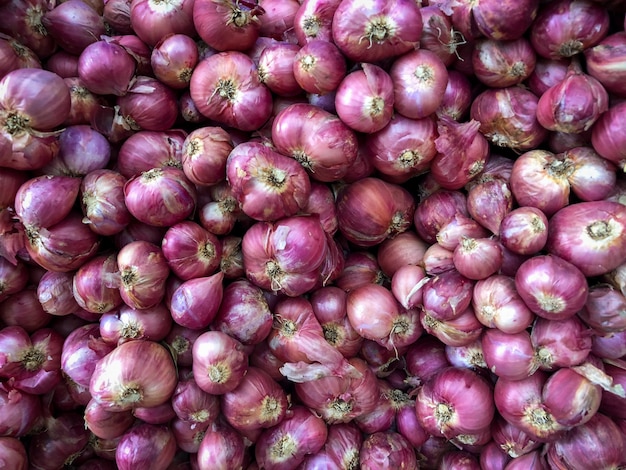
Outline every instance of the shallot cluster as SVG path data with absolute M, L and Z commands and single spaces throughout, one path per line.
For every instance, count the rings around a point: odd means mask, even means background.
M 315 470 L 319 469 L 614 470 L 626 467 L 626 70 L 626 5 L 617 0 L 155 0 L 0 0 L 0 467 L 15 470 Z

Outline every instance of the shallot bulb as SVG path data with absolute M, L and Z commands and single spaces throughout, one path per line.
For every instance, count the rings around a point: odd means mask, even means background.
M 90 381 L 89 390 L 94 400 L 112 411 L 121 411 L 130 410 L 137 407 L 150 407 L 162 404 L 169 400 L 175 389 L 177 382 L 177 375 L 174 362 L 168 350 L 156 342 L 145 340 L 125 342 L 119 345 L 97 363 Z
M 415 309 L 403 309 L 390 290 L 377 284 L 368 284 L 359 287 L 349 292 L 346 300 L 347 314 L 349 320 L 354 329 L 363 337 L 373 341 L 390 350 L 407 346 L 415 341 L 422 334 L 423 330 L 419 322 L 419 312 Z
M 123 189 L 127 179 L 115 171 L 106 169 L 98 169 L 90 172 L 83 177 L 80 189 L 81 197 L 80 201 L 84 216 L 83 222 L 87 224 L 91 230 L 100 235 L 109 236 L 119 233 L 130 223 L 131 219 L 130 211 L 126 208 Z
M 339 229 L 348 240 L 359 246 L 372 246 L 380 243 L 387 238 L 407 230 L 411 222 L 415 206 L 413 198 L 408 191 L 398 185 L 388 183 L 378 178 L 371 177 L 360 180 L 346 186 L 341 190 L 337 198 L 337 212 L 339 223 Z
M 484 325 L 490 328 L 496 328 L 505 333 L 514 334 L 523 331 L 530 326 L 535 316 L 533 312 L 528 308 L 515 288 L 514 278 L 500 274 L 496 274 L 475 283 L 472 293 L 472 305 L 477 319 Z
M 377 132 L 368 134 L 365 140 L 365 156 L 372 166 L 382 174 L 384 179 L 390 182 L 401 183 L 428 170 L 437 153 L 435 141 L 437 137 L 437 129 L 435 121 L 429 116 L 422 119 L 409 119 L 397 113 L 384 128 Z
M 121 295 L 124 302 L 132 308 L 150 308 L 161 302 L 164 296 L 165 284 L 170 272 L 169 267 L 161 249 L 157 246 L 147 241 L 134 241 L 124 246 L 117 254 L 117 262 L 120 275 L 119 286 Z
M 175 275 L 184 280 L 211 275 L 218 269 L 221 256 L 221 244 L 217 237 L 192 221 L 183 221 L 169 227 L 163 238 L 162 245 L 163 256 L 167 259 L 169 267 Z
M 225 178 L 226 161 L 230 153 L 233 149 L 233 144 L 231 135 L 220 127 L 202 127 L 193 130 L 187 135 L 183 143 L 182 158 L 182 167 L 185 174 L 190 181 L 195 184 L 200 186 L 217 184 Z
M 529 150 L 537 147 L 547 136 L 547 130 L 540 125 L 536 116 L 538 97 L 530 91 L 520 87 L 514 86 L 500 89 L 489 89 L 479 94 L 474 100 L 470 109 L 471 118 L 480 122 L 480 131 L 489 141 L 498 146 L 522 150 Z
M 541 125 L 549 130 L 570 133 L 578 133 L 589 130 L 601 115 L 607 110 L 609 105 L 608 94 L 602 85 L 594 78 L 583 73 L 580 67 L 571 67 L 563 81 L 547 90 L 539 99 L 537 110 L 537 118 Z
M 226 174 L 234 196 L 245 214 L 256 220 L 273 221 L 294 215 L 303 209 L 307 203 L 311 189 L 310 180 L 303 167 L 298 162 L 275 151 L 267 146 L 257 142 L 246 142 L 236 146 L 229 155 L 226 164 Z
M 240 50 L 244 51 L 250 48 L 258 38 L 261 25 L 260 18 L 264 10 L 251 3 L 245 2 L 234 2 L 230 0 L 201 0 L 197 2 L 190 2 L 193 7 L 193 25 L 201 38 L 208 46 L 218 51 Z
M 235 389 L 222 394 L 220 401 L 221 412 L 231 426 L 242 432 L 257 430 L 261 428 L 270 428 L 281 422 L 288 415 L 288 401 L 286 393 L 280 386 L 267 372 L 251 365 Z
M 358 143 L 355 133 L 340 119 L 335 115 L 316 106 L 306 103 L 295 103 L 280 111 L 272 123 L 272 140 L 277 151 L 294 159 L 302 165 L 314 179 L 324 182 L 337 181 L 347 174 L 350 166 L 356 161 Z
M 224 277 L 224 272 L 218 272 L 207 276 L 199 277 L 195 277 L 184 281 L 173 291 L 169 300 L 169 307 L 172 319 L 178 324 L 185 327 L 193 329 L 203 329 L 208 327 L 217 314 L 222 299 L 223 291 L 223 286 L 222 282 Z
M 360 468 L 364 470 L 373 470 L 390 466 L 410 470 L 416 470 L 419 468 L 413 447 L 408 440 L 399 433 L 392 431 L 374 433 L 366 437 L 361 448 L 359 458 Z
M 332 27 L 332 38 L 336 44 L 347 58 L 359 62 L 374 62 L 401 55 L 413 49 L 420 39 L 422 30 L 422 21 L 419 6 L 410 0 L 376 1 L 366 5 L 354 0 L 343 0 L 339 4 L 333 18 Z
M 533 47 L 538 54 L 546 58 L 559 59 L 573 56 L 596 44 L 606 36 L 609 28 L 609 13 L 605 8 L 593 2 L 585 0 L 579 0 L 572 2 L 565 0 L 560 0 L 543 7 L 532 24 L 530 37 Z
M 347 361 L 342 354 L 325 340 L 322 327 L 316 318 L 311 304 L 307 299 L 299 297 L 281 299 L 274 309 L 274 327 L 268 337 L 269 348 L 276 357 L 285 363 L 280 369 L 281 373 L 292 381 L 297 382 L 304 382 L 317 378 L 329 376 L 359 376 L 359 372 L 351 365 Z
M 297 405 L 292 407 L 290 415 L 274 427 L 263 431 L 256 442 L 255 451 L 255 458 L 261 468 L 296 468 L 304 460 L 307 455 L 319 452 L 323 447 L 327 439 L 328 431 L 327 427 L 323 420 L 306 407 Z
M 296 216 L 284 218 L 275 223 L 259 222 L 249 228 L 243 237 L 241 247 L 246 275 L 253 283 L 261 288 L 283 293 L 294 297 L 303 294 L 317 285 L 320 269 L 326 257 L 327 247 L 327 237 L 317 216 Z
M 347 423 L 360 416 L 374 411 L 378 404 L 378 394 L 379 390 L 376 377 L 365 361 L 359 358 L 353 358 L 348 361 L 352 366 L 361 373 L 361 377 L 346 377 L 336 376 L 320 378 L 304 383 L 296 385 L 296 393 L 302 402 L 317 413 L 329 424 L 342 423 Z
M 533 312 L 539 316 L 551 320 L 562 320 L 573 316 L 585 305 L 588 292 L 588 285 L 584 274 L 573 264 L 555 255 L 542 255 L 530 258 L 521 265 L 516 273 L 515 280 L 516 289 L 524 301 Z
M 482 431 L 490 425 L 495 412 L 492 387 L 485 379 L 469 369 L 452 367 L 448 367 L 441 370 L 431 377 L 419 391 L 416 402 L 416 409 L 419 422 L 427 431 L 434 435 L 450 439 L 462 435 L 474 434 Z
M 208 118 L 240 130 L 249 131 L 260 128 L 269 118 L 272 110 L 272 99 L 270 90 L 261 83 L 256 73 L 250 73 L 255 67 L 252 59 L 240 52 L 230 50 L 210 56 L 203 60 L 195 67 L 190 80 L 190 90 L 193 101 L 200 112 Z M 211 0 L 206 0 L 197 4 L 194 10 L 199 9 L 201 4 L 217 3 Z M 232 2 L 219 0 L 219 3 L 225 3 L 232 4 Z
M 372 64 L 364 63 L 361 70 L 353 71 L 343 79 L 338 88 L 335 99 L 335 105 L 338 116 L 349 126 L 356 131 L 369 133 L 376 132 L 384 128 L 390 121 L 392 117 L 394 101 L 393 82 L 387 73 L 381 68 Z
M 505 41 L 490 39 L 482 39 L 477 41 L 472 54 L 472 64 L 475 75 L 481 82 L 491 87 L 504 87 L 516 85 L 527 79 L 534 70 L 536 61 L 536 55 L 528 39 L 523 37 L 510 41 Z
M 560 257 L 576 266 L 586 276 L 594 276 L 608 273 L 626 261 L 626 240 L 623 236 L 626 213 L 626 207 L 616 202 L 602 201 L 574 203 L 561 209 L 550 219 L 546 249 L 550 253 Z
M 243 346 L 240 342 L 224 333 L 217 331 L 207 331 L 199 336 L 195 341 L 193 347 L 193 376 L 198 386 L 207 393 L 218 395 L 234 390 L 245 376 L 248 366 L 247 354 L 243 351 Z

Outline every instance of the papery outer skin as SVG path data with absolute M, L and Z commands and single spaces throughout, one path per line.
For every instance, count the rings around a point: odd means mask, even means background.
M 149 468 L 157 470 L 165 470 L 169 465 L 173 459 L 177 448 L 174 436 L 167 426 L 159 426 L 147 424 L 142 424 L 133 428 L 123 436 L 116 450 L 116 463 L 120 470 L 131 470 L 137 468 Z
M 238 430 L 249 431 L 261 428 L 269 428 L 278 424 L 287 416 L 288 406 L 287 395 L 277 382 L 270 377 L 268 373 L 257 367 L 249 366 L 246 374 L 235 389 L 222 395 L 220 401 L 221 410 L 229 424 Z

